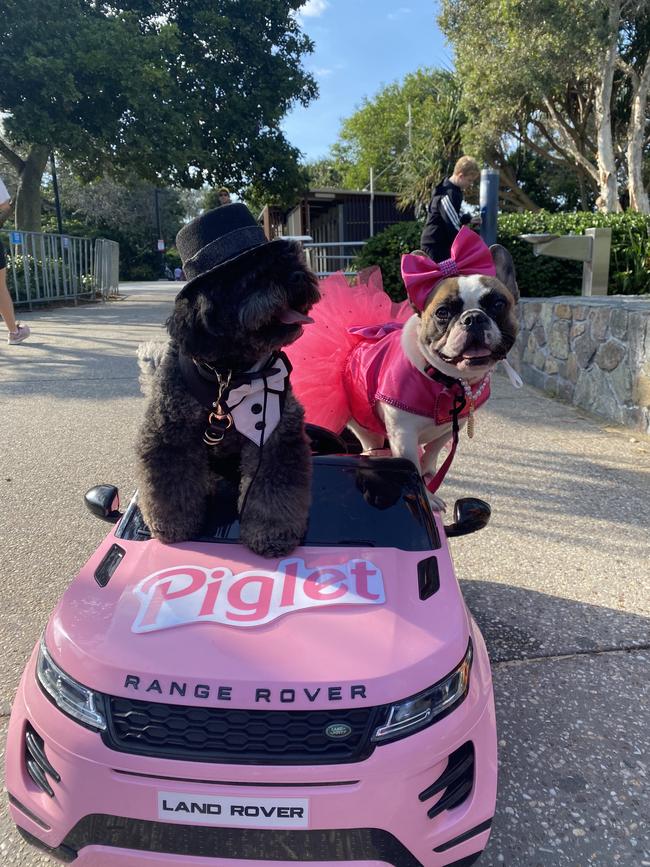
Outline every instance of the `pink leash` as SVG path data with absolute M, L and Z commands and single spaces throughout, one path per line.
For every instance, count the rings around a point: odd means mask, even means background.
M 452 410 L 452 445 L 448 454 L 443 463 L 434 476 L 426 485 L 429 492 L 433 494 L 437 491 L 445 477 L 452 463 L 457 447 L 459 439 L 459 422 L 458 420 L 460 413 L 465 406 L 466 402 L 464 395 L 454 395 L 454 407 Z

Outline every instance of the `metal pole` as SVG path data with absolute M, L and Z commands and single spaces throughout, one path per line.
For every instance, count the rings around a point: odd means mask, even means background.
M 585 236 L 592 238 L 591 257 L 583 264 L 582 296 L 607 296 L 611 243 L 611 228 L 586 228 Z
M 159 203 L 159 189 L 155 188 L 154 192 L 155 206 L 155 212 L 157 228 L 157 238 L 156 247 L 158 250 L 158 244 L 161 239 L 162 241 L 162 234 L 160 210 Z M 159 250 L 159 275 L 160 277 L 164 276 L 164 251 Z
M 495 169 L 482 168 L 480 179 L 480 213 L 482 221 L 480 233 L 483 240 L 488 246 L 496 243 L 497 233 L 499 171 Z
M 370 188 L 369 233 L 370 237 L 374 237 L 374 171 L 373 167 L 370 167 L 370 182 L 369 186 Z
M 410 103 L 408 103 L 408 120 L 407 124 L 408 128 L 408 144 L 409 150 L 412 146 L 412 107 Z
M 54 152 L 51 152 L 50 157 L 51 170 L 57 220 L 59 235 L 63 234 L 63 229 L 61 209 L 58 184 L 56 170 Z

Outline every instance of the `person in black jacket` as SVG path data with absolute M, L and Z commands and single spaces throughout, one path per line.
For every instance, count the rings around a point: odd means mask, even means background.
M 460 210 L 463 199 L 463 191 L 472 185 L 480 176 L 479 166 L 473 158 L 463 155 L 455 164 L 453 175 L 444 180 L 434 189 L 420 243 L 421 249 L 433 260 L 437 262 L 450 258 L 451 246 L 461 226 L 469 223 L 471 228 L 479 227 L 481 217 L 472 217 L 467 214 L 461 215 Z

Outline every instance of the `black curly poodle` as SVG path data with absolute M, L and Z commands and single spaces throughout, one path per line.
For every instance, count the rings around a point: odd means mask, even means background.
M 293 395 L 285 373 L 291 368 L 280 349 L 299 338 L 309 310 L 319 298 L 317 278 L 309 268 L 300 244 L 286 240 L 268 242 L 231 229 L 220 215 L 221 225 L 199 226 L 205 237 L 194 238 L 185 253 L 198 250 L 201 255 L 186 256 L 184 271 L 193 277 L 179 295 L 167 324 L 171 340 L 165 345 L 145 344 L 139 351 L 143 387 L 150 398 L 137 441 L 139 505 L 153 535 L 165 543 L 189 540 L 202 532 L 208 500 L 223 472 L 223 460 L 239 462 L 240 475 L 239 506 L 242 541 L 253 551 L 268 558 L 285 555 L 300 543 L 305 531 L 310 497 L 311 458 L 302 408 Z M 204 254 L 224 238 L 227 244 L 206 259 Z M 183 248 L 182 230 L 177 241 L 182 256 Z M 218 211 L 245 207 L 229 204 Z M 239 399 L 251 391 L 248 403 Z M 203 258 L 193 270 L 191 261 Z

